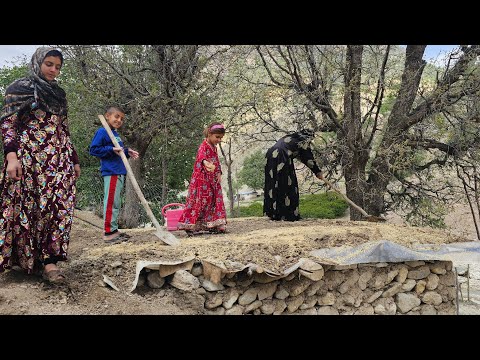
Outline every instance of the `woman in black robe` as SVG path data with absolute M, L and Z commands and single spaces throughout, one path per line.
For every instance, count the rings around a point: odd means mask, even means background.
M 265 168 L 264 203 L 263 211 L 265 216 L 268 216 L 272 220 L 280 220 L 293 221 L 300 220 L 299 207 L 299 193 L 298 186 L 293 159 L 297 158 L 309 168 L 315 175 L 318 179 L 323 179 L 322 172 L 316 163 L 311 149 L 310 144 L 314 136 L 314 132 L 310 130 L 303 130 L 285 136 L 278 140 L 276 144 L 269 149 L 266 154 L 267 161 Z

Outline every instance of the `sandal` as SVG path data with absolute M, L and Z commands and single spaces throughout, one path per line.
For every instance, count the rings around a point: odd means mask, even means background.
M 56 270 L 51 270 L 47 272 L 43 272 L 42 276 L 45 281 L 46 279 L 49 283 L 56 284 L 60 284 L 65 283 L 66 279 L 65 275 L 58 269 L 54 269 Z

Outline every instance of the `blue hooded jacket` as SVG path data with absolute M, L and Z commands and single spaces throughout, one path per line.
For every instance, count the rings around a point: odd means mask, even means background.
M 99 157 L 101 161 L 101 172 L 102 176 L 119 175 L 126 175 L 127 171 L 120 156 L 116 154 L 113 150 L 114 145 L 109 136 L 105 128 L 102 127 L 97 130 L 91 143 L 89 149 L 90 155 Z M 128 149 L 123 143 L 119 135 L 114 128 L 112 131 L 119 145 L 124 148 L 124 152 L 127 158 L 129 158 Z

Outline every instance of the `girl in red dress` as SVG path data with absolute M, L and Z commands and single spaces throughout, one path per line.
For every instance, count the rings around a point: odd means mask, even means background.
M 220 143 L 225 133 L 224 125 L 218 122 L 214 122 L 204 129 L 205 138 L 198 150 L 189 187 L 185 208 L 179 220 L 178 227 L 181 230 L 185 230 L 190 236 L 196 231 L 207 230 L 214 233 L 224 233 L 226 230 L 226 213 L 223 198 L 221 184 L 221 168 L 217 151 L 216 145 Z

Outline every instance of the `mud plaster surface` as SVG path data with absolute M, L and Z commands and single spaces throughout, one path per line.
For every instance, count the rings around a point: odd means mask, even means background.
M 345 245 L 356 246 L 369 241 L 387 240 L 407 247 L 413 244 L 439 244 L 468 241 L 465 237 L 450 234 L 446 231 L 383 223 L 358 222 L 334 220 L 304 220 L 296 222 L 274 222 L 264 218 L 244 218 L 229 220 L 228 234 L 214 234 L 206 233 L 190 237 L 179 231 L 174 233 L 180 241 L 180 246 L 167 246 L 149 231 L 129 232 L 132 236 L 126 243 L 104 246 L 96 246 L 85 249 L 81 262 L 113 261 L 117 259 L 127 260 L 134 272 L 136 260 L 157 261 L 179 261 L 193 257 L 223 265 L 230 270 L 252 263 L 272 271 L 281 272 L 293 265 L 302 257 L 316 259 L 308 254 L 313 250 L 321 248 L 331 248 Z

